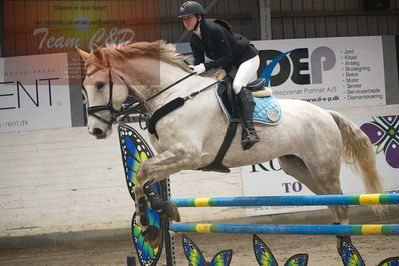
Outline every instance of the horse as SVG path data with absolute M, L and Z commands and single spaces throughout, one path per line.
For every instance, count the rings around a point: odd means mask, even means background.
M 135 42 L 121 46 L 101 47 L 89 53 L 78 49 L 78 52 L 85 64 L 86 74 L 83 85 L 88 101 L 88 132 L 99 139 L 105 138 L 112 133 L 112 125 L 121 113 L 121 106 L 128 97 L 132 97 L 142 104 L 148 113 L 152 115 L 163 107 L 177 98 L 184 98 L 184 103 L 160 118 L 155 125 L 156 134 L 149 134 L 150 141 L 158 154 L 142 163 L 137 171 L 137 184 L 135 188 L 136 222 L 141 228 L 144 236 L 154 248 L 159 243 L 160 232 L 149 224 L 146 215 L 146 205 L 157 210 L 172 220 L 179 221 L 180 217 L 176 206 L 171 201 L 159 202 L 159 198 L 151 190 L 149 185 L 160 181 L 173 174 L 183 170 L 194 170 L 204 168 L 213 162 L 224 139 L 229 122 L 220 106 L 212 88 L 216 86 L 216 78 L 196 74 L 182 62 L 182 56 L 176 53 L 174 45 L 159 40 L 154 42 Z M 256 130 L 261 140 L 248 150 L 241 148 L 241 134 L 236 133 L 222 161 L 225 167 L 230 168 L 261 163 L 277 158 L 283 171 L 307 186 L 314 194 L 342 194 L 339 177 L 341 162 L 351 165 L 354 171 L 360 175 L 368 193 L 383 193 L 383 186 L 376 166 L 375 157 L 369 139 L 358 126 L 337 112 L 323 109 L 306 101 L 289 99 L 279 99 L 283 119 L 278 125 L 270 126 L 256 123 Z M 348 206 L 328 206 L 333 224 L 349 224 L 348 213 Z

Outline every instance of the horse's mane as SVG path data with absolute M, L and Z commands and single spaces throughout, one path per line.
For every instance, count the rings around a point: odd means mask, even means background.
M 152 42 L 134 42 L 127 44 L 115 46 L 111 46 L 99 48 L 98 51 L 92 53 L 93 56 L 85 62 L 86 66 L 93 64 L 94 66 L 102 68 L 107 66 L 108 62 L 107 57 L 115 57 L 121 59 L 128 59 L 138 55 L 149 56 L 154 58 L 158 58 L 166 62 L 177 66 L 187 72 L 193 72 L 186 64 L 182 63 L 183 55 L 176 53 L 175 45 L 169 44 L 162 40 Z

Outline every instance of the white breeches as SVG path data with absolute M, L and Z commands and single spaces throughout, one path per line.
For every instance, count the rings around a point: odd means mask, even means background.
M 233 83 L 233 88 L 236 94 L 238 94 L 243 86 L 245 87 L 248 83 L 257 79 L 257 71 L 259 67 L 260 63 L 260 59 L 258 55 L 242 63 L 239 67 L 236 73 Z

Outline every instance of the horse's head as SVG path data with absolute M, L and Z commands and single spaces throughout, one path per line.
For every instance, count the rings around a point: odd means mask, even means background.
M 85 52 L 77 48 L 78 51 L 85 64 L 86 72 L 86 76 L 83 83 L 88 109 L 88 127 L 89 133 L 93 135 L 97 138 L 106 138 L 112 131 L 112 125 L 119 113 L 123 102 L 128 98 L 128 87 L 123 77 L 114 70 L 111 66 L 109 53 L 108 55 L 107 50 L 109 48 L 98 48 L 90 53 Z
M 175 46 L 162 41 L 155 41 L 153 42 L 137 42 L 124 45 L 101 48 L 95 47 L 95 50 L 90 53 L 77 49 L 81 57 L 85 63 L 86 73 L 86 77 L 83 83 L 87 95 L 88 105 L 88 123 L 89 133 L 99 138 L 106 138 L 111 132 L 112 124 L 120 113 L 122 103 L 130 96 L 138 101 L 149 111 L 153 110 L 158 103 L 162 100 L 160 94 L 165 88 L 172 87 L 176 89 L 175 82 L 192 73 L 192 69 L 181 63 L 182 56 L 175 52 Z

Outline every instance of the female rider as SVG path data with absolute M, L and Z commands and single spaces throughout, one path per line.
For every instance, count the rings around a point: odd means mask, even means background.
M 205 13 L 204 8 L 198 3 L 194 1 L 187 1 L 180 6 L 179 14 L 179 18 L 182 18 L 184 26 L 193 33 L 190 42 L 191 47 L 195 61 L 192 68 L 198 75 L 212 68 L 224 68 L 228 73 L 233 65 L 237 70 L 233 83 L 233 88 L 237 97 L 244 119 L 243 138 L 241 143 L 245 151 L 250 148 L 260 140 L 253 126 L 252 117 L 255 103 L 251 92 L 245 88 L 246 85 L 257 78 L 257 72 L 260 62 L 257 49 L 253 47 L 245 37 L 231 32 L 226 22 L 218 20 L 204 19 Z M 214 61 L 205 62 L 205 55 Z

